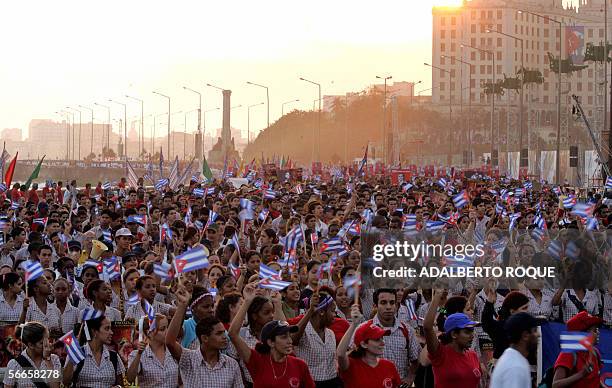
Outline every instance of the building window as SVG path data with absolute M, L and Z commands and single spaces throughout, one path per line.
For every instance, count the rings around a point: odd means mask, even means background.
M 502 47 L 502 38 L 497 38 L 497 47 L 500 48 Z
M 485 19 L 486 17 L 486 11 L 482 10 L 481 13 L 481 19 Z
M 486 56 L 484 55 L 487 53 L 481 52 L 480 53 L 480 59 L 481 61 L 485 60 Z
M 475 19 L 476 17 L 476 12 L 477 11 L 473 10 L 471 12 L 471 19 Z
M 476 24 L 471 24 L 471 33 L 476 33 Z
M 542 101 L 546 104 L 549 103 L 549 99 L 548 95 L 545 95 L 543 100 L 545 101 Z
M 544 42 L 544 49 L 545 51 L 549 50 L 549 44 L 548 42 Z
M 487 65 L 487 74 L 491 74 L 492 72 L 492 67 L 491 65 Z
M 451 39 L 455 39 L 456 37 L 456 30 L 452 29 L 454 30 L 451 30 Z
M 502 26 L 501 24 L 497 24 L 496 29 L 498 31 L 502 31 Z
M 593 98 L 592 96 L 588 96 L 588 104 L 591 105 L 593 104 Z
M 503 73 L 502 72 L 502 65 L 496 65 L 497 69 L 496 73 L 499 74 Z
M 502 17 L 502 12 L 501 10 L 497 10 L 497 19 L 501 19 Z
M 470 82 L 470 87 L 474 88 L 476 85 L 476 81 L 475 79 L 471 79 Z
M 518 25 L 515 25 L 515 29 L 514 33 L 517 34 L 518 34 Z
M 486 44 L 486 40 L 485 38 L 481 38 L 480 43 L 481 46 L 485 46 Z
M 587 34 L 588 38 L 592 38 L 593 36 L 593 29 L 587 29 Z
M 444 91 L 445 89 L 445 83 L 443 82 L 442 81 L 439 85 L 439 89 L 440 91 Z
M 470 54 L 470 60 L 474 61 L 475 59 L 476 61 L 476 56 L 474 51 L 473 50 Z
M 476 46 L 476 38 L 471 38 L 470 41 L 470 45 L 472 46 Z
M 549 36 L 549 29 L 547 28 L 545 29 L 544 30 L 544 38 L 548 38 Z
M 604 36 L 604 29 L 599 29 L 599 38 L 603 38 Z
M 549 84 L 548 82 L 544 82 L 543 86 L 543 90 L 546 91 L 550 90 L 549 89 Z
M 582 91 L 582 82 L 577 82 L 577 91 L 580 92 Z
M 446 30 L 441 30 L 440 33 L 440 37 L 441 39 L 445 39 L 445 34 Z
M 450 91 L 454 91 L 455 89 L 455 84 L 456 83 L 452 82 L 450 84 Z
M 499 51 L 497 51 L 496 54 L 496 60 L 497 60 L 501 61 L 502 59 L 502 53 Z
M 588 69 L 588 76 L 589 78 L 593 78 L 593 71 L 592 69 Z
M 488 11 L 487 15 L 488 19 L 493 19 L 493 11 L 491 10 L 489 11 Z
M 440 60 L 440 65 L 443 65 L 441 66 L 445 65 L 445 61 L 446 59 L 445 57 L 441 57 Z
M 451 43 L 451 47 L 450 49 L 453 54 L 455 51 L 455 43 Z
M 445 26 L 445 17 L 441 17 L 440 20 L 440 24 L 441 26 Z
M 451 24 L 452 26 L 456 25 L 456 17 L 452 16 L 454 17 L 451 17 Z
M 445 77 L 446 74 L 444 70 L 440 70 L 440 76 L 441 78 Z
M 440 101 L 441 101 L 445 100 L 445 96 L 444 95 L 440 95 L 439 97 Z
M 440 45 L 440 51 L 443 52 L 445 51 L 445 45 L 446 44 L 442 43 Z
M 482 75 L 486 74 L 485 73 L 486 66 L 484 65 L 480 65 L 480 74 Z
M 455 69 L 451 69 L 451 74 L 450 74 L 452 78 L 455 78 Z
M 593 91 L 593 84 L 589 82 L 588 85 L 588 91 L 591 92 Z

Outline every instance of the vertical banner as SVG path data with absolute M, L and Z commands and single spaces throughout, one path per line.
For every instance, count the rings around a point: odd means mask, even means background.
M 508 167 L 507 175 L 513 179 L 519 179 L 519 174 L 520 168 L 519 170 L 520 162 L 520 153 L 518 152 L 508 152 L 507 155 L 508 165 L 507 163 Z
M 565 38 L 566 56 L 570 58 L 574 64 L 583 64 L 584 60 L 584 53 L 585 49 L 584 42 L 584 26 L 565 26 Z
M 556 170 L 556 151 L 541 151 L 540 166 L 540 178 L 544 180 L 549 183 L 555 182 Z

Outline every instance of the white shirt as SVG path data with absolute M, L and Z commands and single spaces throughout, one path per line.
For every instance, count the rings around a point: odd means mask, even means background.
M 521 353 L 509 346 L 503 353 L 497 362 L 493 371 L 490 388 L 531 388 L 531 379 L 529 362 L 527 360 Z

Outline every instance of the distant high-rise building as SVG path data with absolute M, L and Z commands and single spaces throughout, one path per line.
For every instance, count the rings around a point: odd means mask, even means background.
M 22 130 L 19 128 L 7 128 L 3 129 L 0 136 L 1 136 L 2 140 L 15 141 L 21 141 L 22 139 Z

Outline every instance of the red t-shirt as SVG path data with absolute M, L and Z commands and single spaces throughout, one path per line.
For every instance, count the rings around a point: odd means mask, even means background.
M 481 374 L 480 364 L 476 353 L 470 349 L 460 353 L 456 351 L 449 345 L 440 344 L 435 353 L 429 353 L 429 358 L 432 364 L 434 377 L 434 388 L 440 388 L 453 387 L 455 386 L 465 388 L 477 388 L 479 385 Z
M 28 201 L 34 203 L 34 204 L 38 204 L 39 200 L 39 197 L 37 191 L 33 189 L 30 189 L 28 195 Z
M 273 361 L 270 354 L 262 354 L 252 349 L 250 359 L 246 366 L 254 382 L 254 388 L 273 388 L 277 387 L 282 388 L 290 387 L 295 388 L 314 388 L 315 385 L 306 363 L 301 359 L 291 356 L 287 356 L 286 362 L 277 363 Z M 275 372 L 277 378 L 273 377 Z
M 568 370 L 566 377 L 568 377 L 582 370 L 587 362 L 589 357 L 587 352 L 577 352 L 576 364 L 573 368 L 574 360 L 572 353 L 560 353 L 553 368 L 564 367 Z M 600 364 L 598 360 L 593 359 L 591 363 L 593 367 L 593 371 L 588 375 L 572 385 L 571 388 L 596 388 L 600 387 L 599 379 L 600 369 Z
M 349 366 L 347 370 L 338 372 L 344 383 L 344 387 L 349 388 L 353 387 L 366 388 L 395 388 L 400 386 L 401 379 L 394 364 L 390 361 L 385 359 L 379 359 L 376 367 L 372 367 L 367 364 L 360 358 L 349 357 Z

